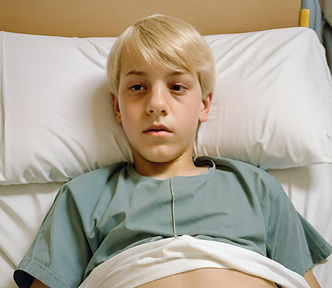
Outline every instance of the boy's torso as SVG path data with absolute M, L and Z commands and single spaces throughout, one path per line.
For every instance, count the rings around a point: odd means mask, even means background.
M 187 272 L 176 274 L 147 283 L 140 286 L 137 288 L 161 288 L 172 287 L 185 288 L 190 287 L 203 288 L 207 287 L 230 288 L 236 287 L 259 288 L 263 288 L 278 287 L 273 282 L 238 271 L 239 270 L 216 268 L 203 268 Z
M 228 246 L 257 255 L 265 259 L 269 258 L 289 269 L 302 275 L 314 264 L 326 258 L 332 250 L 328 244 L 296 211 L 276 179 L 261 170 L 244 163 L 228 159 L 203 157 L 196 160 L 196 165 L 205 166 L 209 162 L 213 165 L 205 174 L 187 177 L 174 177 L 163 181 L 138 175 L 132 164 L 118 163 L 81 176 L 64 185 L 58 194 L 32 246 L 14 274 L 19 281 L 24 275 L 22 271 L 47 279 L 51 283 L 58 283 L 59 278 L 64 283 L 72 283 L 72 287 L 76 287 L 89 275 L 108 262 L 126 254 L 133 249 L 143 247 L 145 243 L 157 244 L 164 240 L 174 239 L 174 235 L 187 235 L 196 240 Z M 51 235 L 63 235 L 65 240 L 60 242 Z M 69 263 L 66 270 L 62 269 L 63 258 Z M 45 276 L 45 267 L 52 274 Z M 202 280 L 208 275 L 203 271 Z M 62 287 L 50 283 L 52 287 Z
M 138 175 L 134 170 L 134 166 L 129 164 L 118 171 L 105 186 L 102 193 L 90 213 L 80 212 L 81 215 L 92 214 L 85 222 L 85 231 L 93 231 L 89 240 L 91 247 L 95 249 L 86 271 L 86 276 L 103 261 L 129 248 L 148 242 L 179 235 L 191 235 L 199 239 L 218 241 L 235 245 L 254 251 L 266 256 L 266 234 L 268 215 L 269 211 L 261 207 L 265 202 L 269 202 L 271 195 L 258 192 L 254 193 L 247 188 L 246 183 L 242 180 L 228 167 L 217 167 L 211 162 L 212 166 L 205 174 L 188 177 L 175 177 L 165 180 L 158 180 Z

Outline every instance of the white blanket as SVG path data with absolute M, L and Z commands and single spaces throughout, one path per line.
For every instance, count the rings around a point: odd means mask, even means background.
M 255 252 L 228 244 L 212 241 L 202 240 L 196 239 L 190 236 L 185 235 L 175 238 L 170 238 L 140 245 L 129 249 L 111 258 L 95 268 L 80 286 L 79 288 L 84 288 L 93 287 L 97 288 L 120 287 L 136 287 L 151 281 L 179 273 L 201 268 L 222 268 L 235 269 L 256 276 L 263 278 L 278 284 L 285 288 L 310 288 L 302 276 L 286 268 L 280 264 Z

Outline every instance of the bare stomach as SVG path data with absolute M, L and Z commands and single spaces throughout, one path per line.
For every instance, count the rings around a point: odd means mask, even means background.
M 139 286 L 139 288 L 167 288 L 171 287 L 184 288 L 202 288 L 212 288 L 216 287 L 221 288 L 236 288 L 240 287 L 251 288 L 267 288 L 271 287 L 275 288 L 278 286 L 270 281 L 235 270 L 230 269 L 214 268 L 203 268 L 173 275 L 150 282 Z

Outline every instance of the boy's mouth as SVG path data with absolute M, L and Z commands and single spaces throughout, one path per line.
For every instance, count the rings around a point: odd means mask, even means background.
M 145 130 L 143 132 L 144 134 L 157 137 L 164 137 L 170 134 L 171 133 L 170 129 L 169 129 L 165 126 L 161 124 L 155 124 L 150 126 Z

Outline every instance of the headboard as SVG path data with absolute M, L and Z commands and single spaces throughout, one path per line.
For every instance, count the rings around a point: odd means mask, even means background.
M 237 33 L 299 26 L 301 5 L 301 0 L 181 0 L 126 0 L 5 0 L 1 0 L 0 5 L 0 31 L 57 36 L 82 37 L 118 36 L 122 30 L 140 18 L 158 13 L 174 16 L 193 24 L 202 35 L 229 33 Z

